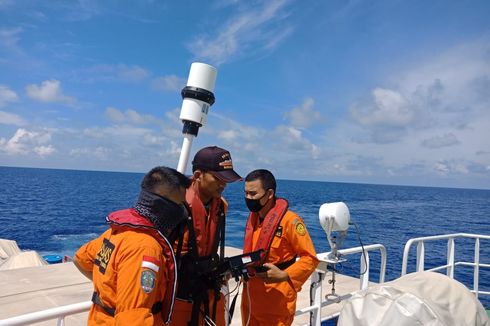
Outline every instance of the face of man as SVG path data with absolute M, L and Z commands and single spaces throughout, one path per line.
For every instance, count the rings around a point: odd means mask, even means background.
M 245 198 L 250 201 L 251 200 L 259 203 L 261 207 L 265 206 L 269 200 L 273 198 L 273 191 L 269 189 L 270 190 L 265 190 L 260 179 L 250 181 L 246 181 L 244 190 L 245 194 Z
M 214 176 L 211 172 L 201 172 L 200 170 L 196 170 L 197 174 L 195 172 L 195 178 L 197 175 L 197 180 L 199 184 L 199 192 L 202 198 L 206 201 L 212 198 L 220 198 L 222 193 L 226 186 L 226 182 L 223 181 Z

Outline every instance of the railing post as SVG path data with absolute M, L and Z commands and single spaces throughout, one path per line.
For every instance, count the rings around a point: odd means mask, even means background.
M 416 270 L 417 272 L 424 271 L 425 259 L 425 246 L 424 241 L 419 241 L 417 245 L 417 251 L 416 266 Z
M 455 257 L 454 240 L 453 236 L 448 239 L 447 256 L 447 266 L 448 264 L 447 271 L 447 276 L 448 276 L 453 279 L 454 277 Z
M 312 274 L 311 278 L 310 301 L 310 306 L 316 306 L 317 308 L 310 312 L 310 326 L 321 326 L 321 318 L 322 296 L 322 283 L 325 273 L 316 271 Z
M 475 245 L 474 264 L 474 271 L 473 288 L 475 292 L 476 297 L 478 298 L 479 290 L 479 273 L 480 257 L 479 253 L 480 249 L 480 239 L 476 237 L 475 241 Z
M 370 262 L 369 255 L 368 251 L 365 251 L 365 255 L 361 254 L 360 268 L 360 272 L 361 274 L 364 270 L 364 274 L 360 275 L 360 286 L 361 290 L 362 290 L 366 289 L 369 285 L 369 270 Z M 365 256 L 365 260 L 364 262 L 363 256 Z
M 387 253 L 386 252 L 386 248 L 383 246 L 380 247 L 381 258 L 380 275 L 379 280 L 379 284 L 384 283 L 385 279 L 386 270 L 387 256 L 386 258 Z

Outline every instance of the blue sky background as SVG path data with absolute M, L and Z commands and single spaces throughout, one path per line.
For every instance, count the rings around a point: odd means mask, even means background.
M 269 168 L 279 179 L 291 179 L 478 188 L 490 189 L 490 1 L 485 1 L 163 1 L 32 1 L 0 0 L 0 165 L 97 170 L 145 172 L 155 165 L 177 166 L 182 139 L 179 115 L 182 100 L 179 91 L 185 86 L 191 62 L 206 62 L 217 67 L 216 102 L 194 142 L 191 155 L 203 146 L 216 145 L 230 149 L 236 170 L 243 175 L 255 168 Z

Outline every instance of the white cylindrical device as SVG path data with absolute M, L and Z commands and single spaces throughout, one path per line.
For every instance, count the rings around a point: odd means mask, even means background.
M 185 122 L 192 122 L 197 125 L 191 126 L 190 130 L 186 130 L 184 125 L 184 133 L 188 133 L 197 135 L 197 130 L 206 123 L 210 106 L 214 104 L 215 98 L 213 93 L 215 86 L 217 71 L 213 66 L 207 64 L 195 62 L 191 66 L 187 84 L 182 91 L 183 102 L 181 108 L 180 119 Z
M 346 231 L 349 227 L 350 217 L 350 213 L 348 208 L 346 204 L 342 202 L 337 202 L 333 203 L 326 203 L 322 205 L 319 210 L 319 217 L 320 223 L 325 231 L 328 233 L 332 231 Z M 333 225 L 330 225 L 329 220 L 333 218 Z
M 191 64 L 187 85 L 183 88 L 181 93 L 183 100 L 181 109 L 180 118 L 183 122 L 183 130 L 184 138 L 177 169 L 180 172 L 185 174 L 187 163 L 191 149 L 193 138 L 197 136 L 199 128 L 205 124 L 207 120 L 207 116 L 209 109 L 215 102 L 214 91 L 217 73 L 216 68 L 207 64 L 195 62 Z

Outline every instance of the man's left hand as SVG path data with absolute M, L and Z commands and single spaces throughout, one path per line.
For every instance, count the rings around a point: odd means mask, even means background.
M 268 269 L 266 272 L 258 273 L 256 273 L 256 276 L 261 278 L 266 284 L 275 283 L 286 281 L 289 279 L 288 273 L 287 272 L 280 269 L 275 265 L 270 263 L 266 263 L 262 265 Z

